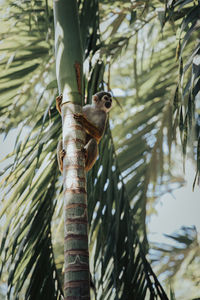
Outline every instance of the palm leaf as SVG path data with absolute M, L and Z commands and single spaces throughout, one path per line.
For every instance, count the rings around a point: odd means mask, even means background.
M 180 90 L 179 99 L 179 103 L 177 107 L 177 102 L 176 100 L 175 110 L 178 110 L 177 114 L 179 115 L 179 123 L 182 146 L 184 157 L 186 154 L 186 148 L 188 141 L 189 132 L 191 131 L 193 122 L 198 122 L 196 117 L 194 113 L 196 102 L 198 99 L 199 85 L 200 81 L 199 76 L 200 76 L 199 67 L 199 53 L 200 43 L 198 38 L 199 24 L 199 4 L 192 1 L 184 1 L 177 1 L 175 4 L 174 0 L 167 10 L 169 20 L 173 20 L 177 25 L 177 32 L 179 29 L 179 41 L 177 47 L 177 58 L 179 61 L 179 76 L 178 85 Z M 193 186 L 194 186 L 196 181 L 197 177 L 199 178 L 199 156 L 196 156 L 197 166 L 197 171 Z M 177 15 L 177 11 L 180 15 L 180 18 L 174 17 Z M 196 142 L 199 137 L 198 134 L 195 138 Z M 184 114 L 182 114 L 182 108 L 184 108 Z M 181 23 L 179 22 L 181 19 Z M 177 92 L 176 95 L 177 98 Z
M 181 229 L 171 235 L 164 235 L 170 240 L 170 244 L 158 243 L 153 244 L 153 250 L 151 254 L 151 257 L 156 268 L 158 273 L 168 274 L 167 279 L 165 275 L 164 277 L 165 281 L 168 282 L 170 278 L 170 285 L 176 286 L 176 283 L 181 280 L 181 282 L 187 281 L 187 282 L 191 280 L 192 282 L 191 286 L 198 287 L 198 268 L 195 262 L 199 260 L 199 254 L 200 256 L 198 241 L 198 234 L 196 229 L 193 225 L 192 227 L 181 227 Z M 190 296 L 199 294 L 198 288 L 190 289 L 189 296 Z M 187 290 L 183 289 L 182 292 L 187 294 Z M 192 275 L 192 281 L 191 278 L 191 273 Z

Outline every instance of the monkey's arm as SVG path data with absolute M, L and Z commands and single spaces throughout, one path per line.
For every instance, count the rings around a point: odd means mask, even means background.
M 98 144 L 102 136 L 103 132 L 103 130 L 99 129 L 87 119 L 84 115 L 80 114 L 74 114 L 74 118 L 78 120 L 83 126 L 87 133 L 97 141 Z

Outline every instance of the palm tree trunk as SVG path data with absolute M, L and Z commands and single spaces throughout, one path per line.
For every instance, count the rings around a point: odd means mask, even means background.
M 62 107 L 63 141 L 63 147 L 66 152 L 63 163 L 64 205 L 64 262 L 65 266 L 64 285 L 64 295 L 66 300 L 90 299 L 89 276 L 88 231 L 87 206 L 86 181 L 84 167 L 84 155 L 81 151 L 84 145 L 85 139 L 85 134 L 80 124 L 74 119 L 73 114 L 81 112 L 81 104 L 83 97 L 82 90 L 82 53 L 77 5 L 76 0 L 54 0 L 55 43 L 56 47 L 56 69 L 59 92 L 63 94 Z

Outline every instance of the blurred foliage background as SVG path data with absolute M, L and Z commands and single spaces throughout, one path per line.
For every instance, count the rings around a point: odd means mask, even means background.
M 184 185 L 184 165 L 186 159 L 190 159 L 195 163 L 194 188 L 199 184 L 200 158 L 200 140 L 199 136 L 200 116 L 199 94 L 200 78 L 200 42 L 199 38 L 200 16 L 200 8 L 199 1 L 186 0 L 152 1 L 134 1 L 78 0 L 81 35 L 83 48 L 85 102 L 90 103 L 92 94 L 102 89 L 111 91 L 115 100 L 114 107 L 110 114 L 110 121 L 103 140 L 100 145 L 100 156 L 94 167 L 88 174 L 88 192 L 90 236 L 90 267 L 96 290 L 91 292 L 92 299 L 168 299 L 155 274 L 159 275 L 169 299 L 189 299 L 178 294 L 185 276 L 190 278 L 190 299 L 200 299 L 196 288 L 199 284 L 199 266 L 200 258 L 198 234 L 195 228 L 184 228 L 168 237 L 177 243 L 172 245 L 153 245 L 148 243 L 146 219 L 156 212 L 156 204 L 165 193 Z M 59 174 L 56 159 L 56 146 L 61 133 L 61 120 L 55 108 L 55 98 L 58 92 L 55 71 L 54 46 L 53 2 L 46 0 L 1 0 L 0 55 L 0 131 L 4 139 L 14 133 L 15 138 L 14 147 L 1 163 L 1 211 L 0 234 L 1 242 L 0 295 L 4 299 L 62 299 L 63 234 L 62 199 L 62 179 Z M 176 152 L 182 153 L 183 160 L 177 160 Z

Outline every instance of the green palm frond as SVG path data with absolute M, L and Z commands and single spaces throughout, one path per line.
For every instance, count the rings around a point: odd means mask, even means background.
M 194 119 L 197 124 L 198 120 L 195 114 L 195 109 L 196 103 L 199 99 L 200 77 L 200 64 L 199 59 L 200 51 L 199 28 L 200 30 L 199 19 L 200 8 L 198 1 L 186 1 L 182 1 L 170 2 L 166 10 L 168 16 L 168 20 L 173 22 L 176 27 L 178 41 L 176 53 L 176 57 L 179 63 L 179 75 L 177 85 L 177 87 L 174 98 L 174 109 L 178 118 L 183 151 L 184 156 L 186 155 L 188 142 Z M 195 186 L 196 179 L 199 178 L 200 166 L 199 167 L 200 155 L 199 150 L 200 138 L 198 133 L 195 139 L 199 145 L 195 145 L 196 151 L 197 170 L 194 184 Z
M 172 90 L 174 89 L 176 76 L 175 72 L 176 68 L 172 60 L 175 49 L 173 41 L 164 40 L 162 36 L 160 42 L 164 43 L 161 49 L 157 50 L 157 54 L 145 53 L 146 59 L 143 67 L 138 66 L 137 75 L 139 99 L 135 88 L 132 96 L 121 97 L 120 101 L 126 112 L 117 109 L 117 113 L 113 112 L 113 127 L 112 132 L 118 160 L 119 166 L 122 173 L 123 181 L 125 182 L 135 220 L 140 224 L 145 234 L 146 206 L 148 202 L 149 209 L 155 205 L 155 200 L 161 196 L 163 192 L 162 188 L 165 184 L 169 183 L 173 175 L 169 167 L 169 163 L 171 159 L 171 150 L 172 144 L 176 139 L 176 135 L 172 126 L 172 113 L 173 109 L 172 100 Z M 126 87 L 127 81 L 127 73 L 121 76 L 121 85 Z M 124 63 L 122 58 L 118 63 L 119 68 Z M 131 67 L 132 59 L 127 65 L 129 71 Z M 115 89 L 115 82 L 111 82 Z M 162 187 L 157 183 L 163 183 Z
M 152 298 L 168 299 L 145 257 L 144 252 L 138 238 L 138 225 L 135 224 L 129 202 L 129 198 L 119 170 L 110 132 L 108 129 L 100 150 L 103 154 L 103 159 L 101 156 L 88 176 L 88 213 L 90 225 L 91 265 L 95 285 L 97 289 L 96 293 L 97 299 L 144 299 L 146 294 L 150 293 Z
M 55 264 L 51 238 L 51 221 L 55 206 L 57 172 L 55 172 L 56 161 L 54 156 L 49 162 L 44 171 L 33 183 L 32 187 L 25 182 L 26 188 L 22 185 L 23 179 L 19 180 L 17 193 L 15 193 L 15 205 L 7 215 L 7 228 L 2 239 L 1 252 L 4 255 L 2 267 L 9 267 L 10 271 L 8 279 L 8 290 L 7 297 L 13 299 L 17 299 L 25 283 L 27 284 L 27 278 L 31 279 L 26 290 L 26 299 L 33 299 L 46 296 L 49 299 L 61 299 L 62 290 L 59 281 Z M 53 175 L 50 181 L 48 175 L 49 171 Z M 40 289 L 37 288 L 41 285 Z
M 192 285 L 196 288 L 196 294 L 194 288 L 194 295 L 192 288 L 189 294 L 190 296 L 199 294 L 198 286 L 199 284 L 199 270 L 198 266 L 200 259 L 199 243 L 198 238 L 198 234 L 194 225 L 190 227 L 181 227 L 181 229 L 171 235 L 164 235 L 170 239 L 170 244 L 158 243 L 153 243 L 153 249 L 151 252 L 151 257 L 154 265 L 157 270 L 158 274 L 165 274 L 163 277 L 166 282 L 170 282 L 170 286 L 171 285 L 175 286 L 179 281 L 184 282 L 191 281 Z
M 45 77 L 46 72 L 51 72 L 53 60 L 52 57 L 53 52 L 52 43 L 52 9 L 50 14 L 49 6 L 45 5 L 45 1 L 36 1 L 34 4 L 33 1 L 10 1 L 9 9 L 7 9 L 7 3 L 2 4 L 2 11 L 1 15 L 4 26 L 1 26 L 0 32 L 1 38 L 1 44 L 0 49 L 1 61 L 0 61 L 2 70 L 0 78 L 0 87 L 1 103 L 0 118 L 2 125 L 0 130 L 7 132 L 18 124 L 23 120 L 24 121 L 32 114 L 34 104 L 36 107 L 39 105 L 44 93 L 44 86 L 46 86 Z M 40 89 L 40 93 L 35 89 Z

